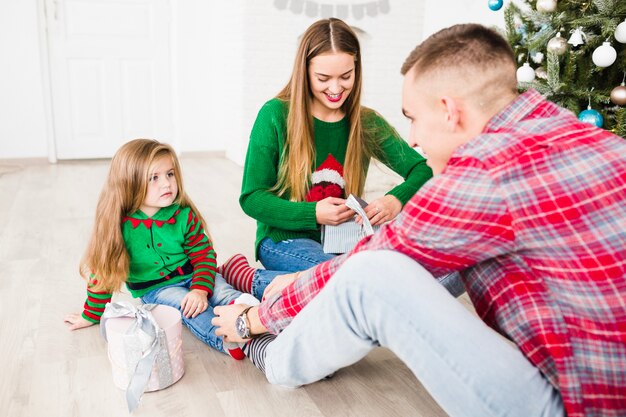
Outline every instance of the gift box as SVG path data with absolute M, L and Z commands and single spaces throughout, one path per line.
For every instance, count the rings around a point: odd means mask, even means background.
M 362 217 L 362 224 L 360 225 L 353 219 L 337 225 L 323 225 L 321 237 L 322 241 L 323 251 L 327 253 L 339 254 L 351 251 L 361 239 L 372 234 L 379 229 L 379 226 L 372 226 L 365 214 L 364 209 L 368 203 L 357 197 L 350 195 L 347 199 L 345 204 Z
M 128 302 L 108 303 L 101 319 L 101 331 L 108 343 L 107 350 L 111 364 L 114 384 L 119 388 L 125 390 L 129 409 L 131 411 L 136 408 L 143 393 L 163 389 L 177 382 L 184 375 L 184 366 L 182 344 L 182 324 L 180 311 L 170 306 L 150 304 L 135 306 Z

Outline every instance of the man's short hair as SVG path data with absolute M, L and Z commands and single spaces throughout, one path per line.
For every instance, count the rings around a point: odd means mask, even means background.
M 510 88 L 516 89 L 515 71 L 516 63 L 512 48 L 504 38 L 494 30 L 478 24 L 459 24 L 441 30 L 430 36 L 413 50 L 406 59 L 401 69 L 401 74 L 406 75 L 412 68 L 416 69 L 415 73 L 421 75 L 437 71 L 458 69 L 460 73 L 470 74 L 476 71 L 478 75 L 496 70 L 506 80 L 501 80 Z

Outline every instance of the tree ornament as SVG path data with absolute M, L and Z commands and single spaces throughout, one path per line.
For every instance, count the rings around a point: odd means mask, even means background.
M 538 0 L 536 4 L 537 11 L 538 11 L 542 13 L 551 13 L 555 11 L 557 7 L 557 0 Z
M 544 58 L 544 54 L 541 52 L 534 52 L 536 53 L 532 54 L 531 58 L 534 63 L 540 64 L 542 63 Z
M 596 110 L 592 109 L 591 102 L 591 93 L 594 88 L 592 87 L 589 93 L 588 100 L 588 105 L 587 109 L 580 112 L 577 119 L 586 123 L 592 124 L 600 128 L 603 126 L 604 121 L 602 115 Z
M 617 55 L 616 51 L 611 45 L 609 41 L 605 41 L 601 46 L 595 49 L 592 55 L 592 59 L 595 65 L 599 67 L 607 67 L 611 65 L 615 62 Z
M 567 51 L 568 45 L 567 41 L 562 37 L 559 31 L 556 36 L 549 40 L 547 47 L 548 51 L 553 53 L 557 55 L 562 55 Z
M 616 27 L 615 33 L 614 35 L 617 41 L 621 43 L 626 43 L 626 19 Z
M 617 105 L 622 106 L 626 105 L 626 87 L 624 82 L 622 82 L 620 86 L 615 87 L 611 92 L 610 94 L 610 98 L 613 103 Z
M 622 106 L 626 105 L 626 72 L 624 72 L 624 76 L 623 80 L 621 84 L 613 89 L 610 94 L 610 99 L 613 103 L 617 105 Z
M 503 0 L 488 0 L 488 7 L 493 11 L 497 11 L 501 9 L 503 5 Z
M 534 69 L 530 66 L 528 62 L 526 62 L 522 66 L 518 68 L 516 74 L 518 83 L 527 83 L 532 82 L 535 78 L 535 73 Z
M 600 128 L 603 126 L 604 121 L 602 115 L 597 111 L 588 106 L 588 108 L 579 113 L 578 118 L 580 121 L 594 125 Z
M 584 43 L 586 39 L 586 34 L 583 32 L 581 27 L 572 30 L 570 33 L 572 33 L 567 43 L 575 47 L 580 45 Z
M 537 78 L 538 78 L 546 80 L 548 76 L 546 69 L 540 66 L 535 70 L 535 74 Z

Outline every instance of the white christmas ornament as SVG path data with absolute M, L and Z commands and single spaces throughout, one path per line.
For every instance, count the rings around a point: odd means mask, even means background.
M 616 40 L 621 43 L 626 43 L 626 19 L 616 27 L 615 33 L 614 35 Z
M 567 42 L 569 44 L 570 44 L 575 47 L 580 45 L 583 44 L 586 39 L 586 35 L 579 26 L 578 28 L 572 30 L 571 32 L 572 34 Z
M 528 62 L 523 64 L 523 66 L 519 67 L 516 72 L 517 78 L 518 83 L 527 83 L 532 82 L 535 78 L 535 73 L 534 69 L 530 66 Z
M 555 11 L 557 7 L 557 0 L 538 0 L 536 4 L 537 11 L 544 13 L 550 13 Z
M 611 65 L 615 62 L 617 55 L 616 51 L 610 44 L 610 42 L 606 41 L 599 47 L 595 49 L 592 55 L 592 59 L 595 65 L 599 67 L 607 67 Z
M 532 61 L 537 64 L 541 64 L 542 63 L 544 58 L 544 54 L 541 52 L 535 52 L 531 57 Z

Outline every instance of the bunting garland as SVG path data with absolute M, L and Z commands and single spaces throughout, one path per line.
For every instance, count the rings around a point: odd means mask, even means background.
M 350 16 L 358 20 L 362 19 L 366 16 L 371 17 L 375 17 L 381 14 L 388 14 L 390 10 L 390 0 L 382 0 L 348 4 L 344 3 L 336 4 L 321 3 L 311 0 L 274 0 L 274 6 L 279 10 L 289 10 L 295 14 L 304 14 L 309 17 L 314 18 L 318 17 L 323 18 L 335 17 L 344 20 L 349 18 Z

